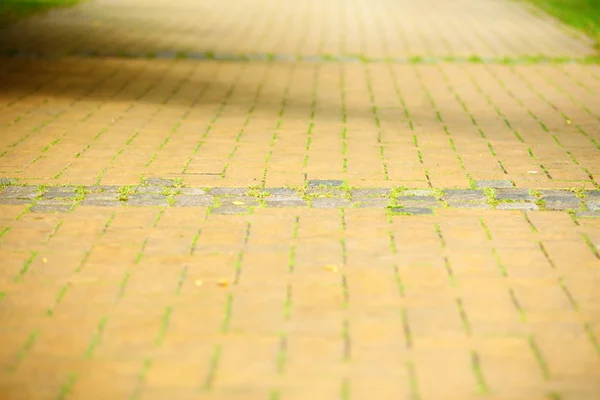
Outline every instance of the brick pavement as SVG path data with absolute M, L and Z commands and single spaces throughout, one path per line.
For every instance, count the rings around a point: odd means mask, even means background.
M 462 0 L 450 3 L 440 1 L 187 1 L 96 0 L 9 26 L 0 36 L 0 399 L 256 399 L 567 400 L 600 399 L 600 111 L 600 70 L 589 41 L 519 2 Z

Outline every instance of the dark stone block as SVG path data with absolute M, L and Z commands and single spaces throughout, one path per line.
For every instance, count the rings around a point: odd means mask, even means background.
M 164 187 L 156 186 L 138 186 L 136 189 L 136 193 L 155 194 L 161 194 L 165 188 Z
M 129 198 L 126 204 L 132 206 L 167 206 L 168 204 L 167 199 L 164 195 L 150 194 L 132 194 Z
M 0 204 L 5 205 L 13 205 L 28 204 L 32 202 L 32 200 L 30 199 L 9 198 L 8 198 L 0 197 Z
M 397 207 L 395 208 L 391 208 L 390 211 L 397 214 L 421 215 L 429 215 L 433 214 L 433 210 L 429 208 L 423 208 L 411 207 L 403 208 Z
M 4 188 L 4 190 L 0 193 L 0 197 L 4 198 L 19 199 L 25 199 L 32 200 L 38 196 L 38 187 L 34 186 L 10 186 Z
M 314 188 L 323 186 L 328 187 L 338 187 L 342 186 L 344 182 L 341 180 L 309 180 L 308 183 L 308 187 L 310 188 Z
M 0 176 L 0 186 L 5 185 L 12 185 L 18 182 L 16 181 L 18 180 L 11 178 L 1 178 Z
M 600 212 L 592 211 L 578 211 L 580 212 L 576 212 L 575 215 L 576 217 L 593 218 L 600 218 Z
M 358 208 L 386 208 L 389 202 L 389 198 L 385 197 L 368 197 L 364 198 L 356 199 L 353 205 Z
M 449 201 L 447 205 L 451 208 L 472 209 L 491 209 L 490 205 L 486 203 L 480 203 L 468 201 Z
M 114 193 L 115 195 L 119 192 L 119 188 L 118 186 L 106 185 L 94 185 L 87 188 L 89 192 L 94 193 Z
M 591 198 L 600 200 L 600 190 L 591 190 L 585 192 L 588 197 L 588 198 L 593 199 Z
M 549 201 L 578 201 L 578 199 L 574 193 L 570 191 L 564 190 L 548 190 L 546 191 L 542 191 L 540 196 L 542 200 Z
M 270 198 L 274 196 L 297 196 L 297 192 L 295 189 L 287 188 L 266 188 L 263 190 L 271 195 L 272 196 L 268 198 Z
M 483 190 L 453 189 L 455 190 L 447 190 L 442 198 L 447 201 L 482 201 L 482 202 L 487 200 L 486 196 Z
M 105 207 L 119 207 L 126 203 L 119 201 L 115 199 L 99 198 L 86 198 L 79 204 L 82 206 Z
M 530 194 L 528 189 L 519 189 L 516 188 L 512 189 L 498 189 L 496 192 L 496 198 L 499 200 L 504 200 L 525 201 L 535 201 L 535 197 Z
M 272 208 L 277 208 L 298 207 L 304 207 L 308 205 L 303 200 L 297 199 L 299 200 L 280 200 L 274 201 L 269 198 L 265 202 L 266 206 Z
M 478 188 L 510 188 L 514 187 L 513 183 L 511 181 L 505 180 L 478 180 L 480 181 L 475 181 L 475 186 Z
M 405 204 L 417 204 L 415 203 L 422 204 L 437 205 L 438 201 L 436 197 L 432 196 L 398 196 L 396 199 L 402 203 Z
M 72 186 L 52 186 L 54 187 L 49 187 L 45 189 L 45 194 L 66 193 L 75 193 L 77 188 Z
M 505 210 L 524 210 L 535 211 L 539 210 L 539 207 L 533 202 L 528 201 L 526 202 L 513 202 L 501 203 L 497 205 L 496 209 Z
M 325 209 L 329 209 L 345 207 L 351 207 L 351 202 L 344 198 L 328 197 L 330 198 L 317 198 L 312 200 L 311 205 L 314 208 Z
M 431 189 L 408 189 L 410 190 L 406 190 L 403 192 L 403 196 L 435 196 L 436 192 L 435 190 Z
M 589 200 L 586 202 L 587 208 L 591 211 L 600 211 L 600 197 L 598 200 L 590 201 Z
M 239 196 L 246 195 L 248 191 L 248 189 L 244 188 L 232 188 L 218 187 L 216 188 L 211 188 L 209 191 L 210 194 L 216 196 Z
M 291 195 L 272 195 L 268 197 L 265 198 L 265 200 L 273 202 L 292 201 L 303 201 L 303 199 L 298 196 L 299 195 L 293 194 Z
M 73 199 L 79 195 L 75 192 L 76 188 L 74 187 L 51 187 L 46 190 L 42 195 L 42 199 Z
M 178 191 L 183 195 L 203 195 L 207 193 L 207 191 L 203 189 L 199 188 L 182 188 Z
M 383 197 L 391 195 L 391 189 L 387 188 L 363 188 L 361 189 L 352 189 L 351 194 L 353 198 L 378 197 Z
M 305 191 L 306 195 L 318 197 L 320 196 L 325 197 L 332 197 L 330 196 L 339 197 L 345 197 L 346 193 L 345 191 L 336 187 L 325 187 L 321 188 L 309 188 Z
M 549 200 L 545 201 L 545 208 L 548 210 L 575 210 L 581 208 L 581 203 L 577 200 Z
M 87 194 L 82 203 L 86 201 L 94 201 L 98 200 L 107 201 L 118 201 L 118 193 L 114 192 L 103 192 L 101 193 L 91 193 Z

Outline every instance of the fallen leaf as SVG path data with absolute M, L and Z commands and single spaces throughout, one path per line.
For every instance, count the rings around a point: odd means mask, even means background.
M 42 263 L 47 263 L 48 261 L 48 259 L 44 257 L 42 261 L 44 262 Z
M 239 201 L 233 201 L 232 204 L 235 205 L 243 205 L 246 203 Z
M 229 286 L 229 281 L 226 279 L 222 278 L 221 280 L 220 278 L 217 284 L 221 287 L 225 287 Z
M 325 270 L 326 269 L 332 272 L 336 272 L 338 271 L 338 267 L 333 265 L 327 265 L 329 266 L 325 266 Z
M 567 119 L 566 122 L 567 124 L 571 124 L 572 123 L 571 120 Z
M 195 285 L 199 287 L 203 285 L 203 281 L 201 280 L 196 280 L 195 283 Z
M 532 174 L 536 174 L 539 172 L 537 171 L 528 171 L 528 173 Z

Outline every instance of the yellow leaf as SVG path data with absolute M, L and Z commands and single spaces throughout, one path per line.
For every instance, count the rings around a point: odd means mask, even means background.
M 196 280 L 195 283 L 195 285 L 199 287 L 203 285 L 203 281 L 201 280 Z
M 333 265 L 332 265 L 325 266 L 325 270 L 326 268 L 327 270 L 332 272 L 336 272 L 338 271 L 338 267 Z
M 48 259 L 44 257 L 42 261 L 44 262 L 42 263 L 47 263 L 48 261 Z
M 229 281 L 227 279 L 221 278 L 223 279 L 219 279 L 218 284 L 218 286 L 225 287 L 229 286 Z
M 237 205 L 243 205 L 246 203 L 239 201 L 233 201 L 232 204 Z

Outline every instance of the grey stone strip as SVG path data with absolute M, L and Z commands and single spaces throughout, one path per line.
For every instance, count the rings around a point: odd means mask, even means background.
M 248 213 L 255 207 L 279 208 L 284 207 L 310 207 L 320 209 L 334 209 L 346 207 L 361 208 L 386 208 L 396 214 L 431 214 L 436 209 L 444 208 L 467 209 L 544 211 L 544 210 L 567 211 L 577 216 L 600 217 L 600 190 L 531 190 L 512 187 L 510 181 L 475 181 L 476 189 L 463 189 L 353 188 L 339 180 L 310 180 L 305 186 L 297 188 L 262 188 L 258 187 L 240 188 L 221 187 L 211 188 L 187 188 L 170 179 L 151 178 L 136 186 L 34 186 L 18 185 L 16 179 L 0 178 L 0 204 L 18 204 L 29 205 L 32 212 L 68 212 L 77 206 L 102 207 L 141 206 L 182 207 L 209 207 L 213 213 L 228 214 Z
M 185 59 L 202 61 L 213 60 L 232 62 L 241 62 L 254 61 L 294 63 L 298 62 L 321 63 L 327 62 L 344 63 L 383 63 L 406 64 L 436 64 L 447 63 L 470 64 L 504 64 L 508 65 L 529 64 L 600 64 L 600 56 L 590 56 L 578 58 L 569 56 L 553 57 L 541 55 L 512 57 L 482 57 L 474 55 L 469 57 L 463 57 L 449 56 L 445 57 L 425 56 L 401 57 L 372 57 L 356 55 L 331 55 L 327 54 L 317 55 L 299 55 L 268 53 L 252 53 L 244 54 L 222 53 L 209 51 L 205 52 L 182 52 L 170 51 L 148 52 L 104 51 L 74 51 L 62 53 L 29 52 L 16 49 L 10 50 L 0 50 L 0 57 L 40 59 L 55 59 L 65 57 L 96 58 L 94 57 L 141 59 L 166 59 L 170 60 Z

